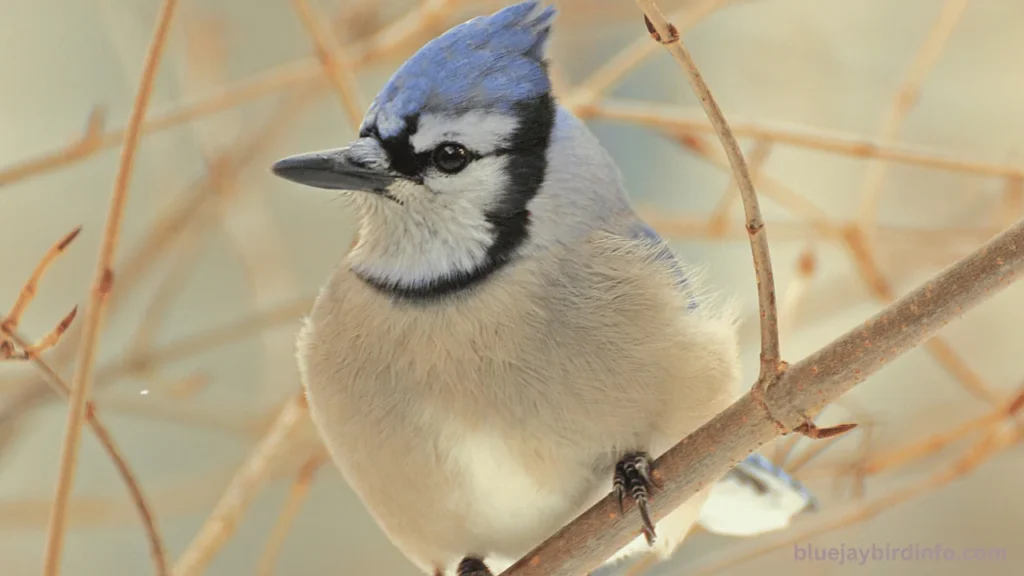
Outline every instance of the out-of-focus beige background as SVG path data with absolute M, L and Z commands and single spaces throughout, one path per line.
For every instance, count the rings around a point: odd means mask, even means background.
M 115 296 L 99 350 L 99 365 L 109 370 L 131 352 L 151 300 L 166 287 L 173 296 L 151 345 L 166 352 L 147 372 L 137 364 L 97 380 L 96 402 L 155 508 L 171 559 L 183 551 L 283 401 L 298 389 L 292 346 L 300 309 L 292 305 L 289 320 L 216 346 L 202 340 L 195 351 L 176 344 L 314 294 L 352 240 L 353 219 L 330 195 L 272 178 L 266 167 L 282 155 L 343 144 L 355 135 L 335 95 L 320 80 L 311 101 L 302 101 L 308 82 L 143 138 L 118 256 L 123 267 L 164 215 L 201 193 L 209 198 L 178 241 L 143 261 L 135 283 Z M 936 0 L 750 0 L 726 3 L 683 37 L 729 118 L 817 127 L 877 139 L 911 65 L 947 2 Z M 0 11 L 0 166 L 12 166 L 75 142 L 95 105 L 105 108 L 108 129 L 125 124 L 159 3 L 155 0 L 5 0 Z M 1024 573 L 1024 450 L 1018 445 L 994 456 L 960 479 L 883 508 L 870 519 L 800 541 L 822 546 L 1003 547 L 1007 560 L 987 562 L 874 561 L 860 566 L 795 560 L 792 544 L 718 574 L 1012 575 Z M 991 407 L 968 392 L 925 350 L 914 350 L 858 387 L 822 417 L 824 422 L 857 421 L 863 426 L 804 467 L 799 475 L 820 495 L 822 510 L 799 518 L 790 535 L 823 524 L 947 470 L 982 436 L 971 434 L 939 452 L 869 477 L 861 495 L 840 469 L 866 456 L 922 441 L 983 415 Z M 922 94 L 903 123 L 900 139 L 957 157 L 1020 165 L 1024 144 L 1024 4 L 1013 0 L 977 0 L 968 4 L 922 84 Z M 46 275 L 20 329 L 36 338 L 86 299 L 120 149 L 114 145 L 84 160 L 0 186 L 0 308 L 7 309 L 46 248 L 78 224 L 83 233 Z M 888 231 L 877 243 L 877 260 L 898 294 L 908 290 L 1021 214 L 1007 179 L 891 163 L 884 176 L 878 220 Z M 287 0 L 184 0 L 157 80 L 150 117 L 276 66 L 311 57 L 313 44 Z M 0 575 L 38 574 L 66 410 L 47 393 L 31 409 L 19 408 L 30 364 L 0 365 L 0 429 Z M 796 361 L 881 308 L 843 246 L 814 232 L 794 212 L 767 198 L 763 203 L 781 300 L 804 289 L 798 312 L 785 323 L 783 355 Z M 276 574 L 409 575 L 416 573 L 388 542 L 330 464 L 320 470 L 276 561 Z M 84 434 L 62 572 L 68 576 L 152 574 L 146 543 L 117 475 L 92 435 Z M 649 129 L 597 118 L 590 125 L 618 162 L 634 200 L 666 217 L 694 221 L 711 213 L 728 185 L 728 175 Z M 941 332 L 968 372 L 1003 397 L 1019 387 L 1024 374 L 1019 346 L 1024 338 L 1024 287 L 1018 284 Z M 639 11 L 630 0 L 563 0 L 550 55 L 569 89 L 645 32 Z M 865 160 L 778 144 L 763 171 L 841 223 L 855 218 L 868 164 Z M 305 428 L 206 573 L 231 576 L 254 573 L 299 465 L 317 450 L 314 432 Z M 741 301 L 748 315 L 743 331 L 745 375 L 752 382 L 757 368 L 756 300 L 749 251 L 735 205 L 727 239 L 672 237 L 680 256 L 706 265 L 710 281 Z M 699 116 L 696 100 L 676 63 L 659 49 L 609 92 L 609 96 L 677 105 Z M 322 0 L 311 4 L 324 18 L 335 13 L 337 40 L 353 46 L 425 3 L 408 0 Z M 654 575 L 688 574 L 771 540 L 734 540 L 698 532 Z M 195 188 L 218 155 L 252 145 L 252 136 L 282 102 L 296 109 L 227 186 Z M 365 103 L 428 33 L 360 68 L 357 79 Z M 473 1 L 444 12 L 432 33 L 503 4 Z M 816 253 L 817 270 L 808 282 L 797 278 L 797 258 L 808 248 Z M 663 1 L 664 9 L 699 10 L 705 1 Z M 68 342 L 45 357 L 70 354 Z

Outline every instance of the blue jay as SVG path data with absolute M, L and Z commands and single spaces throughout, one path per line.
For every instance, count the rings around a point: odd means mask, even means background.
M 482 576 L 500 572 L 610 491 L 635 505 L 638 536 L 610 560 L 649 550 L 667 557 L 699 519 L 713 531 L 743 535 L 778 527 L 812 502 L 803 488 L 758 456 L 750 458 L 654 525 L 647 512 L 647 500 L 658 496 L 650 465 L 654 459 L 739 397 L 740 368 L 734 314 L 700 287 L 697 271 L 682 266 L 655 232 L 632 209 L 615 164 L 586 126 L 553 99 L 544 53 L 555 10 L 531 0 L 464 22 L 426 44 L 397 70 L 370 105 L 355 141 L 346 147 L 291 156 L 274 163 L 273 173 L 296 183 L 340 191 L 362 220 L 357 241 L 321 290 L 298 336 L 297 357 L 312 419 L 339 471 L 395 546 L 427 575 Z

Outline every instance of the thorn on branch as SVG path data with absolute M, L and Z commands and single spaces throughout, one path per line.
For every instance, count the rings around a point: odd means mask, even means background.
M 11 309 L 0 321 L 0 360 L 27 360 L 55 346 L 71 324 L 77 314 L 77 306 L 61 320 L 57 326 L 35 343 L 24 347 L 19 353 L 11 336 L 17 329 L 23 315 L 36 295 L 40 281 L 54 261 L 61 255 L 81 231 L 81 227 L 76 227 L 50 247 L 40 260 L 35 269 L 20 291 Z
M 805 423 L 793 429 L 793 431 L 801 434 L 811 439 L 826 439 L 838 436 L 847 432 L 857 427 L 857 423 L 847 423 L 825 428 L 819 428 L 811 422 L 805 422 Z
M 645 13 L 644 18 L 645 24 L 650 35 L 656 41 L 663 44 L 670 44 L 679 40 L 680 36 L 679 32 L 675 25 L 670 22 L 667 22 L 668 30 L 670 38 L 663 40 L 660 34 L 656 29 L 647 15 Z

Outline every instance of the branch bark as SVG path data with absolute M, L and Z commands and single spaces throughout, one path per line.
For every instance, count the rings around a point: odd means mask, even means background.
M 861 325 L 794 365 L 789 366 L 780 359 L 772 269 L 757 200 L 744 159 L 726 121 L 679 36 L 677 28 L 667 21 L 653 0 L 635 0 L 643 11 L 650 35 L 663 44 L 682 65 L 724 147 L 743 198 L 757 278 L 761 324 L 761 372 L 755 385 L 740 399 L 656 460 L 652 474 L 662 487 L 649 504 L 652 519 L 657 522 L 762 445 L 784 433 L 813 430 L 812 416 L 889 362 L 927 339 L 950 321 L 1011 283 L 1024 267 L 1024 219 Z M 610 494 L 503 572 L 501 576 L 544 576 L 554 574 L 583 574 L 595 569 L 640 534 L 640 525 L 631 509 L 624 515 L 619 512 L 617 500 Z
M 780 434 L 776 422 L 790 430 L 895 359 L 926 340 L 951 321 L 1013 283 L 1024 269 L 1024 219 L 852 330 L 787 369 L 761 399 L 750 392 L 655 461 L 655 471 L 662 488 L 649 503 L 652 519 L 656 522 L 758 448 Z M 624 519 L 615 500 L 610 494 L 509 568 L 500 576 L 547 576 L 559 574 L 582 574 L 594 569 L 640 533 L 638 521 L 629 508 Z
M 663 44 L 685 71 L 688 79 L 724 149 L 742 200 L 756 277 L 760 317 L 761 366 L 757 386 L 764 389 L 776 379 L 781 359 L 775 286 L 767 235 L 753 182 L 746 161 L 724 116 L 683 42 L 676 26 L 669 22 L 653 0 L 635 0 L 643 12 L 648 29 L 654 39 Z
M 82 427 L 85 417 L 99 335 L 114 278 L 113 267 L 118 241 L 143 120 L 149 104 L 156 72 L 162 55 L 177 0 L 163 0 L 161 8 L 145 59 L 126 134 L 119 167 L 110 201 L 100 249 L 95 267 L 95 276 L 85 316 L 71 387 L 66 427 L 61 450 L 57 484 L 47 532 L 43 571 L 46 576 L 55 576 L 59 574 L 68 502 L 75 477 Z

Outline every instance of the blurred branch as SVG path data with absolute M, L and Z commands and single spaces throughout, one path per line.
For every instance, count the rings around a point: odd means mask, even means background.
M 278 66 L 225 87 L 203 99 L 173 106 L 142 124 L 141 133 L 146 134 L 168 129 L 242 104 L 277 91 L 309 82 L 321 83 L 322 68 L 318 60 L 314 58 L 296 61 Z M 105 149 L 119 146 L 127 136 L 129 128 L 100 132 L 101 125 L 90 122 L 90 128 L 85 136 L 54 151 L 0 169 L 0 188 L 18 181 L 81 161 Z M 353 48 L 352 65 L 356 67 L 364 66 L 404 47 L 410 38 L 415 38 L 425 29 L 433 26 L 462 0 L 434 0 L 423 5 L 379 32 L 366 42 Z M 101 118 L 100 114 L 94 114 L 93 118 Z
M 976 443 L 951 465 L 934 475 L 909 487 L 865 503 L 852 510 L 829 521 L 811 524 L 802 530 L 789 532 L 765 544 L 759 544 L 751 550 L 744 552 L 728 551 L 722 560 L 708 563 L 688 571 L 687 576 L 703 576 L 719 573 L 724 570 L 745 563 L 774 551 L 816 538 L 826 533 L 836 531 L 871 519 L 890 510 L 903 503 L 928 494 L 966 475 L 999 453 L 1024 441 L 1024 429 L 1005 426 L 991 428 L 983 439 Z
M 840 225 L 830 222 L 826 213 L 807 199 L 793 192 L 767 175 L 759 177 L 763 193 L 818 229 L 822 236 L 838 241 L 847 248 L 861 276 L 876 299 L 884 303 L 893 302 L 895 294 L 889 281 L 876 263 L 876 257 L 868 242 L 864 231 L 854 223 Z M 941 337 L 937 337 L 925 344 L 926 350 L 963 385 L 970 394 L 990 403 L 998 403 L 998 396 Z M 704 139 L 691 135 L 681 135 L 679 142 L 705 159 L 723 168 L 727 165 L 720 150 L 712 148 Z M 706 224 L 709 234 L 716 234 L 715 224 L 709 220 Z
M 217 196 L 209 192 L 220 190 L 220 183 L 231 180 L 270 144 L 274 142 L 291 120 L 308 105 L 314 92 L 308 88 L 284 97 L 268 116 L 265 122 L 241 138 L 240 146 L 233 145 L 211 161 L 207 172 L 184 190 L 173 193 L 182 198 L 173 209 L 163 214 L 150 226 L 145 236 L 120 267 L 118 282 L 112 287 L 110 316 L 121 310 L 122 295 L 129 293 L 170 247 L 187 233 L 199 234 L 196 228 L 202 226 L 204 211 L 212 209 L 215 203 L 209 201 Z M 0 430 L 9 427 L 13 419 L 22 417 L 48 398 L 42 382 L 35 378 L 27 379 L 16 394 L 0 407 Z M 51 364 L 59 368 L 69 361 L 64 345 Z M 154 330 L 161 319 L 146 315 L 140 323 L 150 325 L 145 330 Z M 78 340 L 73 327 L 64 340 L 70 345 Z M 159 315 L 162 304 L 158 304 L 152 312 Z M 172 297 L 171 293 L 159 297 Z M 303 311 L 296 311 L 296 317 Z M 254 329 L 260 329 L 258 322 Z M 245 334 L 232 337 L 237 339 Z
M 753 390 L 656 460 L 654 472 L 663 489 L 650 502 L 652 519 L 657 522 L 754 450 L 780 434 L 779 425 L 790 431 L 807 420 L 807 415 L 815 413 L 973 307 L 1010 285 L 1024 269 L 1024 219 L 1002 234 L 852 330 L 811 355 L 785 369 L 776 383 L 759 399 Z M 638 523 L 630 516 L 620 516 L 615 499 L 610 494 L 515 564 L 503 576 L 537 576 L 554 573 L 581 573 L 594 568 L 638 535 Z
M 739 190 L 734 176 L 730 173 L 730 178 L 728 187 L 721 197 L 719 202 L 715 207 L 707 220 L 713 234 L 724 234 L 730 217 L 731 210 L 735 202 L 739 197 Z M 749 166 L 751 177 L 755 185 L 760 186 L 761 172 L 770 155 L 772 147 L 770 142 L 758 140 L 754 144 L 749 155 Z M 724 162 L 727 170 L 728 163 Z
M 812 247 L 806 247 L 797 258 L 796 272 L 783 295 L 779 313 L 780 321 L 780 338 L 784 338 L 792 331 L 796 321 L 800 305 L 806 296 L 817 267 L 817 257 Z
M 77 463 L 80 435 L 90 389 L 93 363 L 98 345 L 98 337 L 109 294 L 114 280 L 113 265 L 142 123 L 150 100 L 153 84 L 168 33 L 177 0 L 164 0 L 146 56 L 135 100 L 132 109 L 96 265 L 95 276 L 82 327 L 83 335 L 78 352 L 71 389 L 65 435 L 63 439 L 57 483 L 44 556 L 44 575 L 51 576 L 59 574 L 66 518 L 66 508 L 73 484 Z
M 649 36 L 641 36 L 606 62 L 575 88 L 571 92 L 564 100 L 563 105 L 574 110 L 588 108 L 624 77 L 650 56 L 657 52 L 659 46 L 651 42 Z M 672 15 L 673 20 L 678 22 L 678 30 L 685 32 L 733 0 L 704 0 L 695 4 L 689 2 L 678 12 Z
M 299 470 L 280 513 L 278 520 L 275 524 L 260 556 L 256 572 L 257 576 L 271 576 L 284 542 L 308 492 L 316 472 L 327 460 L 324 454 L 316 454 L 308 459 Z
M 819 128 L 761 120 L 734 119 L 730 125 L 735 136 L 754 138 L 814 150 L 861 158 L 882 158 L 887 160 L 954 172 L 1001 177 L 1024 177 L 1024 167 L 958 158 L 949 153 L 903 143 L 890 145 L 856 135 Z M 713 128 L 708 120 L 698 110 L 674 105 L 623 99 L 607 99 L 599 103 L 580 107 L 574 111 L 583 118 L 596 118 L 625 122 L 676 132 L 711 132 Z
M 173 571 L 174 576 L 188 576 L 202 573 L 218 551 L 234 532 L 247 507 L 263 487 L 274 461 L 289 448 L 291 441 L 299 426 L 307 421 L 307 409 L 303 392 L 299 392 L 286 404 L 271 429 L 256 447 L 234 477 L 221 498 L 197 534 L 175 564 Z
M 724 116 L 681 39 L 678 29 L 666 19 L 653 0 L 637 0 L 637 4 L 644 13 L 648 29 L 654 39 L 663 44 L 682 67 L 724 149 L 743 203 L 746 220 L 745 226 L 749 236 L 756 277 L 760 318 L 761 366 L 756 387 L 767 388 L 777 376 L 781 362 L 774 276 L 767 237 L 756 191 L 745 160 L 737 142 Z
M 1020 413 L 1024 399 L 1024 385 L 1016 393 L 1002 402 L 1000 406 L 984 415 L 947 430 L 906 446 L 873 456 L 857 466 L 864 475 L 873 475 L 902 466 L 937 452 L 972 433 L 990 428 L 998 423 L 1007 421 Z
M 156 366 L 210 351 L 215 348 L 238 340 L 255 336 L 263 330 L 297 320 L 309 309 L 313 301 L 312 297 L 299 297 L 266 310 L 260 311 L 235 322 L 187 336 L 169 344 L 124 357 L 108 365 L 103 366 L 97 372 L 97 380 L 104 380 L 147 371 Z
M 964 259 L 853 330 L 793 366 L 782 363 L 766 338 L 778 338 L 765 309 L 774 313 L 773 288 L 761 286 L 771 263 L 754 251 L 762 316 L 762 370 L 753 388 L 739 400 L 656 460 L 653 473 L 661 485 L 659 498 L 652 500 L 652 518 L 657 522 L 758 447 L 784 432 L 814 430 L 809 418 L 889 362 L 920 343 L 965 311 L 1010 284 L 1024 267 L 1024 219 Z M 580 573 L 592 570 L 638 535 L 637 524 L 618 513 L 615 498 L 610 494 L 506 570 L 502 576 L 536 576 L 553 573 Z M 650 0 L 636 0 L 648 18 L 648 30 L 682 63 L 725 147 L 743 194 L 753 245 L 761 228 L 753 191 L 741 156 L 724 120 L 673 27 Z
M 357 130 L 365 109 L 357 84 L 351 59 L 345 51 L 338 47 L 328 28 L 321 25 L 322 19 L 317 16 L 306 0 L 292 0 L 293 5 L 307 31 L 314 41 L 317 57 L 323 67 L 324 74 L 338 95 L 352 129 Z
M 947 0 L 943 6 L 939 15 L 909 69 L 896 97 L 893 101 L 879 138 L 884 144 L 891 144 L 898 140 L 903 122 L 918 100 L 925 81 L 937 62 L 941 53 L 960 18 L 967 6 L 969 0 Z M 860 203 L 857 216 L 857 226 L 871 238 L 886 171 L 886 164 L 880 161 L 868 162 L 864 179 L 859 193 Z
M 757 181 L 762 195 L 774 201 L 803 220 L 819 228 L 823 233 L 831 235 L 837 234 L 835 225 L 831 223 L 827 213 L 811 201 L 797 194 L 781 183 L 763 172 L 760 166 L 757 171 Z M 731 173 L 730 164 L 726 156 L 720 147 L 714 146 L 706 140 L 698 136 L 690 134 L 684 134 L 676 137 L 677 141 L 683 146 L 705 160 L 718 167 Z M 759 154 L 755 159 L 762 163 L 767 159 L 761 159 Z M 713 227 L 717 225 L 709 218 L 708 223 Z
M 51 246 L 40 260 L 29 278 L 22 287 L 12 307 L 7 314 L 0 319 L 0 361 L 10 359 L 28 359 L 49 349 L 57 344 L 77 314 L 77 305 L 66 315 L 56 327 L 34 344 L 26 343 L 21 346 L 22 350 L 18 352 L 10 334 L 16 331 L 23 315 L 37 293 L 38 285 L 46 271 L 80 233 L 82 227 L 77 227 Z
M 141 519 L 149 543 L 151 556 L 155 565 L 156 573 L 161 576 L 169 574 L 161 537 L 152 512 L 143 493 L 135 475 L 131 469 L 107 428 L 101 421 L 92 402 L 86 402 L 85 420 L 117 470 Z M 29 358 L 44 375 L 46 381 L 59 396 L 70 398 L 71 388 L 45 361 L 33 352 Z M 14 331 L 5 326 L 3 330 L 4 335 L 22 347 L 27 348 L 28 342 Z

